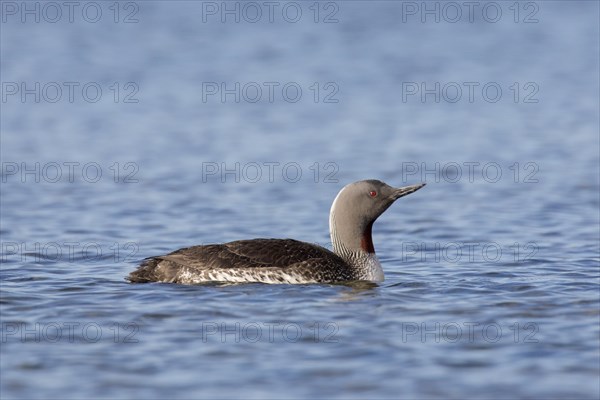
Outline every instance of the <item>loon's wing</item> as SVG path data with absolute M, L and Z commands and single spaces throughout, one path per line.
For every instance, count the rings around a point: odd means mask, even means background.
M 311 258 L 337 256 L 329 250 L 317 245 L 292 239 L 254 239 L 235 241 L 222 244 L 197 246 L 181 249 L 169 254 L 169 259 L 173 261 L 180 260 L 187 263 L 202 264 L 208 267 L 234 268 L 241 267 L 278 267 L 282 268 Z
M 152 282 L 157 281 L 179 283 L 193 283 L 209 281 L 229 281 L 240 282 L 245 281 L 284 282 L 291 275 L 322 274 L 321 270 L 326 266 L 345 266 L 344 261 L 331 251 L 316 245 L 291 239 L 254 239 L 237 241 L 221 244 L 203 245 L 180 249 L 167 255 L 148 258 L 141 265 L 139 269 L 131 273 L 128 278 L 132 282 Z

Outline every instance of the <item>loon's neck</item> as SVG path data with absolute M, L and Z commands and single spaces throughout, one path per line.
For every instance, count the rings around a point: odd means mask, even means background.
M 337 196 L 331 208 L 329 221 L 330 235 L 334 253 L 341 257 L 345 262 L 354 268 L 357 274 L 357 279 L 376 281 L 383 281 L 383 271 L 380 263 L 376 255 L 372 238 L 372 229 L 374 220 L 365 224 L 358 221 L 354 221 L 336 210 Z

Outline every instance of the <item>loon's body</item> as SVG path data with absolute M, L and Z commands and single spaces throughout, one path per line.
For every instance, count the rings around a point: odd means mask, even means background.
M 421 188 L 424 184 L 414 185 L 396 189 L 378 180 L 364 180 L 347 185 L 339 192 L 331 208 L 329 222 L 333 251 L 313 244 L 290 239 L 259 239 L 243 240 L 220 244 L 203 245 L 180 249 L 169 254 L 145 259 L 137 270 L 131 273 L 128 278 L 132 282 L 164 282 L 186 284 L 193 284 L 205 282 L 252 282 L 297 284 L 302 283 L 329 283 L 362 280 L 379 282 L 384 280 L 384 274 L 374 249 L 371 232 L 373 223 L 394 201 Z

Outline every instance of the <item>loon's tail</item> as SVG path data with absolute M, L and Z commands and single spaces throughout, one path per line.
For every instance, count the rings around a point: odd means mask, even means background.
M 130 273 L 126 279 L 131 283 L 142 283 L 155 282 L 159 280 L 156 274 L 156 269 L 158 264 L 160 260 L 155 258 L 150 257 L 143 260 L 138 269 Z

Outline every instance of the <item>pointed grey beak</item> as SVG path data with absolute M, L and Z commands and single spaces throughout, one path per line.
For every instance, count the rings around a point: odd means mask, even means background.
M 402 197 L 412 193 L 420 189 L 426 185 L 425 183 L 420 183 L 422 184 L 417 184 L 403 187 L 395 189 L 392 196 L 393 200 L 396 200 Z

